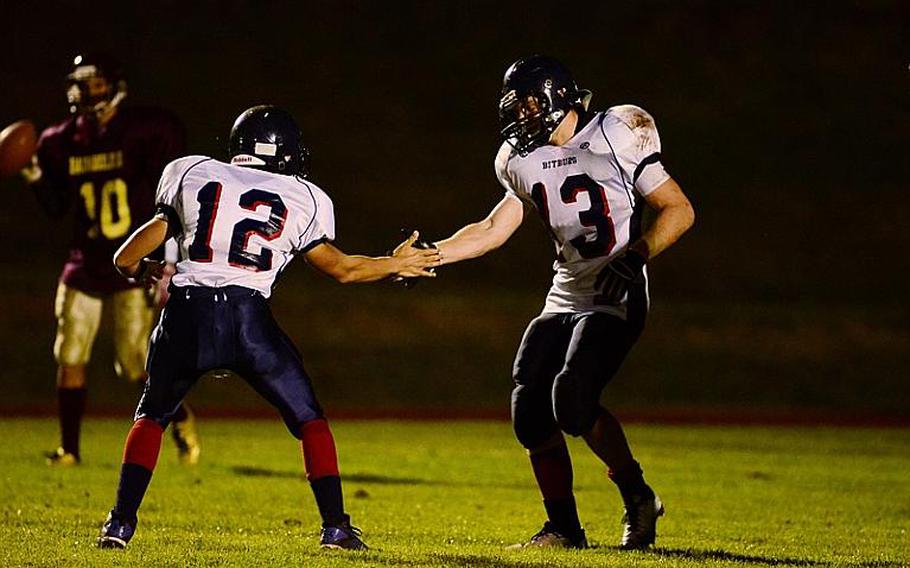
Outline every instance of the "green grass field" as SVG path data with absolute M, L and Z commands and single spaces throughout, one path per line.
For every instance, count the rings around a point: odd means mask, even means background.
M 640 553 L 622 553 L 613 547 L 619 536 L 620 502 L 601 465 L 576 440 L 571 443 L 580 513 L 594 549 L 583 551 L 503 551 L 503 546 L 532 535 L 544 518 L 527 461 L 505 422 L 335 422 L 348 509 L 373 549 L 366 553 L 325 552 L 317 547 L 318 516 L 302 472 L 298 446 L 277 421 L 202 421 L 203 463 L 192 469 L 179 466 L 169 439 L 140 515 L 139 531 L 127 551 L 101 551 L 92 547 L 97 530 L 114 497 L 122 441 L 129 420 L 89 420 L 84 427 L 83 466 L 69 469 L 49 469 L 38 454 L 56 441 L 56 423 L 41 419 L 4 419 L 0 421 L 0 501 L 1 566 L 474 566 L 478 567 L 597 566 L 815 566 L 895 567 L 910 566 L 910 431 L 898 429 L 632 426 L 628 432 L 647 476 L 667 504 L 667 515 L 660 523 L 657 549 Z

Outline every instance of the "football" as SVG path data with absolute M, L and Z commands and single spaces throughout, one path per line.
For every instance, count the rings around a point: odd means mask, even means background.
M 36 149 L 37 141 L 37 134 L 34 124 L 27 120 L 20 120 L 9 125 L 0 132 L 0 176 L 5 177 L 14 175 L 29 164 Z

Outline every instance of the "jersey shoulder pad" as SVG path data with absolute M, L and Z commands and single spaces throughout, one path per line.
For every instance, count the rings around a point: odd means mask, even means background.
M 636 163 L 643 158 L 656 152 L 660 152 L 660 139 L 653 118 L 643 108 L 633 105 L 619 105 L 608 109 L 601 118 L 600 129 L 602 136 L 610 146 L 609 151 Z
M 35 150 L 42 169 L 49 173 L 53 171 L 63 174 L 67 171 L 68 161 L 76 131 L 75 118 L 70 117 L 44 129 L 39 136 Z
M 631 130 L 654 128 L 654 119 L 647 111 L 635 105 L 627 104 L 625 105 L 619 105 L 612 107 L 607 110 L 607 114 L 614 116 Z
M 624 129 L 614 129 L 620 139 L 625 139 L 625 144 L 620 145 L 633 148 L 635 153 L 642 154 L 648 154 L 660 151 L 660 138 L 653 117 L 646 111 L 640 107 L 633 105 L 619 105 L 611 108 L 607 111 L 607 117 L 611 117 L 617 125 L 622 125 Z M 616 132 L 625 129 L 625 133 Z
M 63 144 L 65 140 L 70 134 L 74 127 L 75 121 L 74 117 L 70 117 L 43 129 L 38 137 L 38 146 L 57 145 Z
M 169 163 L 165 167 L 162 177 L 166 175 L 182 174 L 195 165 L 208 161 L 214 161 L 214 159 L 210 157 L 202 155 L 189 155 L 175 159 Z
M 163 170 L 161 176 L 156 194 L 156 201 L 160 203 L 169 203 L 177 194 L 180 189 L 181 182 L 188 171 L 195 166 L 208 161 L 213 161 L 213 159 L 206 156 L 198 155 L 192 155 L 176 159 L 167 164 Z
M 326 206 L 333 209 L 333 202 L 329 194 L 313 181 L 296 178 L 291 178 L 296 186 L 296 189 L 310 194 L 318 207 Z

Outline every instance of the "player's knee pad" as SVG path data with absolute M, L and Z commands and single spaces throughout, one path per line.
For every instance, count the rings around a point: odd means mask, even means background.
M 587 433 L 593 428 L 600 411 L 599 401 L 595 399 L 589 399 L 578 387 L 576 378 L 566 374 L 560 374 L 554 383 L 553 392 L 553 410 L 556 421 L 559 427 L 563 432 L 572 436 L 580 436 Z
M 516 437 L 523 447 L 530 450 L 538 447 L 549 439 L 559 430 L 550 409 L 549 397 L 545 397 L 524 385 L 517 385 L 512 392 L 512 417 L 513 427 Z
M 114 363 L 115 371 L 118 377 L 132 383 L 141 383 L 145 381 L 147 377 L 144 359 L 128 358 L 121 361 L 118 357 Z
M 153 310 L 149 304 L 145 289 L 130 289 L 115 294 L 114 298 L 115 320 L 114 339 L 115 347 L 115 370 L 118 376 L 131 382 L 136 382 L 144 379 L 146 362 L 148 351 L 148 343 L 153 321 Z
M 58 287 L 55 303 L 55 314 L 57 321 L 57 327 L 53 351 L 56 362 L 62 366 L 80 366 L 88 363 L 101 318 L 102 300 L 60 283 Z

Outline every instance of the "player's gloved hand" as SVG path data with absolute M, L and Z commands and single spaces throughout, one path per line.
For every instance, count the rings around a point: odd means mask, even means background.
M 168 288 L 172 277 L 176 273 L 175 265 L 170 262 L 166 262 L 162 272 L 161 277 L 156 283 L 152 285 L 152 297 L 154 305 L 158 308 L 163 308 L 169 298 Z
M 412 288 L 421 277 L 436 277 L 434 267 L 440 263 L 440 258 L 438 250 L 434 244 L 420 239 L 418 231 L 409 231 L 402 228 L 402 233 L 409 236 L 392 251 L 390 255 L 406 262 L 405 268 L 397 272 L 394 281 L 403 282 L 406 288 Z
M 599 275 L 594 287 L 601 290 L 600 298 L 609 304 L 619 304 L 626 293 L 631 283 L 641 272 L 646 260 L 644 256 L 633 250 L 627 250 L 624 254 L 612 260 Z
M 163 277 L 167 263 L 163 260 L 155 260 L 144 258 L 139 263 L 138 270 L 129 279 L 136 283 L 140 283 L 147 287 L 151 287 L 157 284 Z
M 30 164 L 21 170 L 20 169 L 20 174 L 28 184 L 33 184 L 38 182 L 42 177 L 43 173 L 38 160 L 37 155 L 33 155 Z

